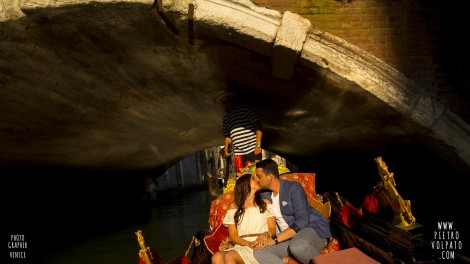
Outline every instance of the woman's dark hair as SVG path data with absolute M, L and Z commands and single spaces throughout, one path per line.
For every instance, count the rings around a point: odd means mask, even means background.
M 245 210 L 244 205 L 245 201 L 249 194 L 251 190 L 251 182 L 252 174 L 244 174 L 237 179 L 234 189 L 235 203 L 237 207 L 237 211 L 235 213 L 234 218 L 236 226 L 240 222 L 243 217 Z M 256 191 L 255 198 L 255 203 L 259 208 L 261 213 L 265 212 L 267 207 L 266 203 L 261 197 L 260 193 Z

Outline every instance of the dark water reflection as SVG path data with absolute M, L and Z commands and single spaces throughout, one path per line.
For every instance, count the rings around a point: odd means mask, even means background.
M 164 261 L 170 261 L 179 256 L 183 256 L 190 244 L 193 235 L 200 229 L 208 229 L 208 219 L 210 203 L 215 197 L 211 195 L 207 189 L 196 189 L 179 191 L 176 195 L 172 195 L 168 194 L 160 197 L 159 201 L 154 205 L 147 209 L 148 219 L 141 224 L 119 229 L 104 235 L 95 237 L 81 243 L 51 254 L 44 263 L 76 264 L 89 263 L 110 263 L 117 264 L 121 263 L 130 264 L 138 263 L 138 253 L 140 249 L 136 238 L 135 231 L 142 230 L 147 246 L 149 246 L 162 256 Z M 190 251 L 188 257 L 192 256 Z

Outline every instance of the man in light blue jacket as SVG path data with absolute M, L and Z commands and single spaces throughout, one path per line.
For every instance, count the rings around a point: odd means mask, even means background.
M 319 251 L 326 245 L 328 238 L 332 237 L 330 222 L 319 212 L 310 205 L 304 189 L 300 183 L 292 181 L 279 179 L 278 163 L 271 159 L 266 159 L 256 163 L 256 174 L 259 179 L 259 183 L 262 190 L 267 190 L 262 192 L 262 197 L 271 201 L 276 217 L 277 229 L 276 234 L 271 235 L 267 242 L 267 247 L 262 245 L 257 249 L 254 250 L 254 255 L 258 262 L 262 264 L 274 264 L 276 263 L 283 264 L 282 258 L 287 257 L 293 257 L 305 264 L 308 264 L 313 257 L 319 254 Z

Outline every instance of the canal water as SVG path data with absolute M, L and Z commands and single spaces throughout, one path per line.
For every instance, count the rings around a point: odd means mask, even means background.
M 207 188 L 196 188 L 169 192 L 159 196 L 158 202 L 147 207 L 142 207 L 141 213 L 146 215 L 146 219 L 139 224 L 126 225 L 126 223 L 121 223 L 124 227 L 102 235 L 90 238 L 83 242 L 49 254 L 40 262 L 54 264 L 81 264 L 85 263 L 92 264 L 112 264 L 139 264 L 138 253 L 140 249 L 135 232 L 141 229 L 147 246 L 151 247 L 156 253 L 160 254 L 164 262 L 168 262 L 178 257 L 183 256 L 190 245 L 193 236 L 199 229 L 209 229 L 208 220 L 211 200 L 217 198 L 210 194 Z M 191 257 L 192 251 L 187 256 Z

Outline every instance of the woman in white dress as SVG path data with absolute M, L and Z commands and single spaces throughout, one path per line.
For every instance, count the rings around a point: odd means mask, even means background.
M 259 192 L 260 188 L 258 181 L 255 176 L 246 173 L 237 179 L 234 189 L 235 202 L 231 204 L 222 222 L 223 224 L 228 226 L 229 235 L 231 242 L 235 245 L 231 248 L 216 252 L 212 257 L 212 264 L 227 264 L 231 263 L 242 264 L 258 264 L 253 255 L 253 248 L 264 247 L 269 237 L 276 232 L 276 223 L 272 205 L 268 200 L 262 199 Z

